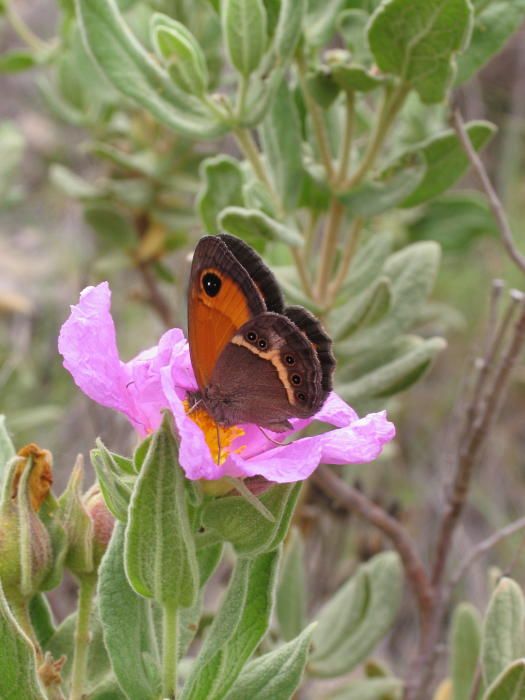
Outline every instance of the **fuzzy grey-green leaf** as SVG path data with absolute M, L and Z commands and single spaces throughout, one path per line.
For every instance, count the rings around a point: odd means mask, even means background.
M 412 0 L 409 4 L 404 0 L 387 0 L 378 7 L 371 20 L 368 30 L 369 43 L 377 64 L 384 72 L 396 75 L 415 89 L 424 103 L 433 103 L 442 100 L 453 79 L 455 70 L 454 57 L 464 46 L 470 34 L 472 9 L 469 0 Z
M 140 473 L 136 480 L 130 504 L 126 532 L 125 562 L 126 572 L 131 585 L 141 595 L 154 598 L 159 603 L 188 608 L 195 600 L 199 585 L 199 577 L 194 542 L 189 523 L 184 484 L 184 475 L 178 463 L 178 449 L 167 413 L 165 414 L 162 425 L 154 435 Z
M 20 697 L 26 700 L 46 700 L 38 681 L 35 666 L 35 660 L 33 646 L 14 618 L 0 584 L 0 647 L 1 651 L 0 660 L 0 697 L 6 700 L 15 700 Z
M 287 540 L 279 577 L 276 600 L 276 611 L 283 640 L 289 641 L 298 636 L 304 628 L 306 623 L 306 589 L 304 555 L 304 546 L 300 533 L 297 528 L 293 528 Z
M 482 700 L 525 700 L 525 659 L 518 659 L 505 668 L 485 692 Z
M 264 239 L 283 242 L 291 246 L 297 247 L 302 245 L 302 237 L 294 228 L 287 226 L 257 210 L 238 207 L 228 207 L 219 214 L 219 222 L 220 228 L 227 232 L 237 236 L 252 243 L 258 239 Z
M 262 0 L 221 0 L 221 12 L 223 32 L 229 57 L 232 64 L 244 77 L 249 76 L 258 66 L 265 52 L 267 44 L 266 11 Z
M 249 663 L 242 672 L 231 690 L 227 695 L 225 700 L 270 700 L 289 700 L 299 685 L 306 664 L 312 633 L 315 628 L 315 622 L 294 639 L 287 643 Z
M 105 643 L 111 662 L 112 667 L 120 685 L 130 700 L 150 700 L 159 689 L 160 683 L 158 670 L 153 662 L 158 660 L 157 640 L 154 631 L 153 619 L 154 613 L 154 602 L 136 594 L 129 585 L 124 568 L 124 526 L 120 522 L 115 528 L 109 547 L 102 561 L 98 591 L 100 613 Z
M 211 234 L 217 233 L 219 213 L 229 206 L 239 206 L 243 204 L 243 176 L 238 162 L 229 156 L 219 155 L 206 159 L 201 166 L 201 179 L 202 185 L 197 197 L 196 207 L 206 230 Z
M 15 455 L 15 450 L 7 429 L 5 416 L 0 414 L 0 484 L 1 482 L 4 470 L 7 464 Z
M 516 582 L 504 576 L 499 582 L 491 597 L 485 618 L 483 628 L 481 654 L 483 677 L 487 686 L 493 683 L 499 674 L 511 663 L 522 656 L 525 650 L 524 635 L 525 611 L 525 603 L 522 591 Z
M 203 509 L 202 518 L 203 527 L 213 532 L 226 541 L 231 543 L 240 556 L 254 556 L 266 551 L 270 551 L 276 548 L 285 536 L 292 516 L 301 486 L 300 481 L 292 484 L 277 484 L 258 497 L 262 503 L 274 516 L 275 521 L 271 522 L 258 512 L 250 503 L 238 496 L 227 496 L 210 501 Z
M 279 554 L 279 549 L 251 559 L 238 558 L 228 589 L 183 689 L 181 700 L 222 700 L 232 686 L 247 661 L 259 643 L 267 629 L 273 604 L 276 571 Z
M 451 674 L 454 700 L 470 700 L 472 687 L 476 671 L 478 665 L 481 639 L 481 617 L 477 609 L 469 603 L 461 603 L 455 609 L 452 620 L 450 649 L 451 653 Z
M 366 577 L 367 594 L 362 614 L 357 624 L 325 657 L 315 660 L 314 656 L 309 666 L 311 674 L 322 677 L 335 677 L 349 672 L 369 654 L 391 626 L 396 616 L 401 600 L 403 585 L 403 572 L 399 556 L 393 552 L 379 554 L 361 567 Z

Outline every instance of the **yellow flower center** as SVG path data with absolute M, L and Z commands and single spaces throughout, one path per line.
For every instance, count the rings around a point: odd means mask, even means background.
M 201 430 L 208 446 L 213 459 L 218 465 L 222 465 L 232 451 L 229 449 L 233 441 L 239 437 L 245 434 L 244 430 L 238 426 L 225 427 L 217 424 L 202 406 L 191 408 L 188 400 L 184 400 L 184 405 L 186 412 Z M 233 451 L 233 453 L 240 454 L 247 446 L 243 445 Z

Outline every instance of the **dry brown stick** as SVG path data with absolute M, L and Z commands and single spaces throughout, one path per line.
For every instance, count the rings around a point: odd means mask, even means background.
M 438 536 L 435 559 L 431 579 L 434 586 L 438 586 L 442 579 L 452 540 L 453 534 L 466 501 L 472 470 L 487 436 L 489 427 L 499 407 L 501 399 L 512 369 L 525 340 L 525 307 L 522 303 L 520 316 L 516 324 L 514 334 L 495 374 L 490 390 L 485 393 L 486 399 L 482 401 L 470 431 L 460 446 L 456 472 L 451 492 Z
M 142 277 L 148 293 L 147 301 L 157 314 L 167 328 L 173 328 L 176 324 L 174 315 L 170 306 L 159 289 L 154 272 L 148 262 L 143 262 L 136 265 Z
M 495 532 L 491 535 L 474 546 L 467 557 L 462 563 L 455 574 L 451 578 L 449 584 L 452 588 L 456 586 L 475 561 L 503 540 L 525 528 L 525 517 L 522 517 Z
M 313 476 L 314 481 L 325 493 L 333 498 L 335 502 L 356 513 L 362 518 L 382 531 L 390 540 L 401 558 L 407 579 L 417 602 L 420 621 L 421 635 L 425 635 L 429 624 L 433 603 L 433 592 L 424 566 L 406 529 L 383 509 L 372 501 L 363 493 L 347 484 L 342 480 L 328 467 L 323 465 L 319 467 Z
M 469 137 L 465 129 L 464 122 L 459 110 L 455 109 L 452 114 L 452 123 L 461 144 L 477 176 L 488 199 L 489 205 L 499 228 L 504 246 L 511 258 L 520 269 L 525 273 L 525 256 L 520 253 L 515 244 L 511 228 L 503 206 L 491 182 L 487 172 L 479 156 L 473 147 Z

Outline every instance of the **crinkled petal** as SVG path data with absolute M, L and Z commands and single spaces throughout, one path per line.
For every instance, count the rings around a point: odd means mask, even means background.
M 245 477 L 260 475 L 270 481 L 281 483 L 288 483 L 306 479 L 317 467 L 321 461 L 322 449 L 320 442 L 314 441 L 309 444 L 305 443 L 309 438 L 275 448 L 248 459 L 243 459 L 243 455 L 231 454 L 226 464 L 228 475 L 235 475 L 230 473 L 230 464 L 235 465 L 237 473 Z
M 171 378 L 170 367 L 161 368 L 161 377 L 164 391 L 169 403 L 170 408 L 173 414 L 180 441 L 179 452 L 179 462 L 189 479 L 206 479 L 210 480 L 222 478 L 225 474 L 224 467 L 216 464 L 212 457 L 202 431 L 192 419 L 186 414 L 185 407 L 175 391 Z
M 79 304 L 71 306 L 71 314 L 62 326 L 59 337 L 58 348 L 64 359 L 63 365 L 71 374 L 78 387 L 93 400 L 103 405 L 129 414 L 129 404 L 126 388 L 127 379 L 126 369 L 119 359 L 114 324 L 110 312 L 111 292 L 106 281 L 95 287 L 88 287 L 81 292 Z

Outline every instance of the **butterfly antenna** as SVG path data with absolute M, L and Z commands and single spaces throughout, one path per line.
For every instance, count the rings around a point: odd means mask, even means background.
M 278 446 L 281 446 L 286 443 L 277 441 L 268 435 L 266 431 L 260 426 L 257 426 L 258 428 L 265 437 L 267 439 L 274 444 Z
M 199 399 L 189 410 L 186 415 L 190 415 L 199 405 L 201 402 L 202 404 L 202 399 Z
M 225 477 L 227 481 L 231 483 L 243 498 L 251 505 L 267 520 L 275 524 L 276 521 L 274 516 L 254 494 L 248 489 L 243 480 L 232 477 Z

